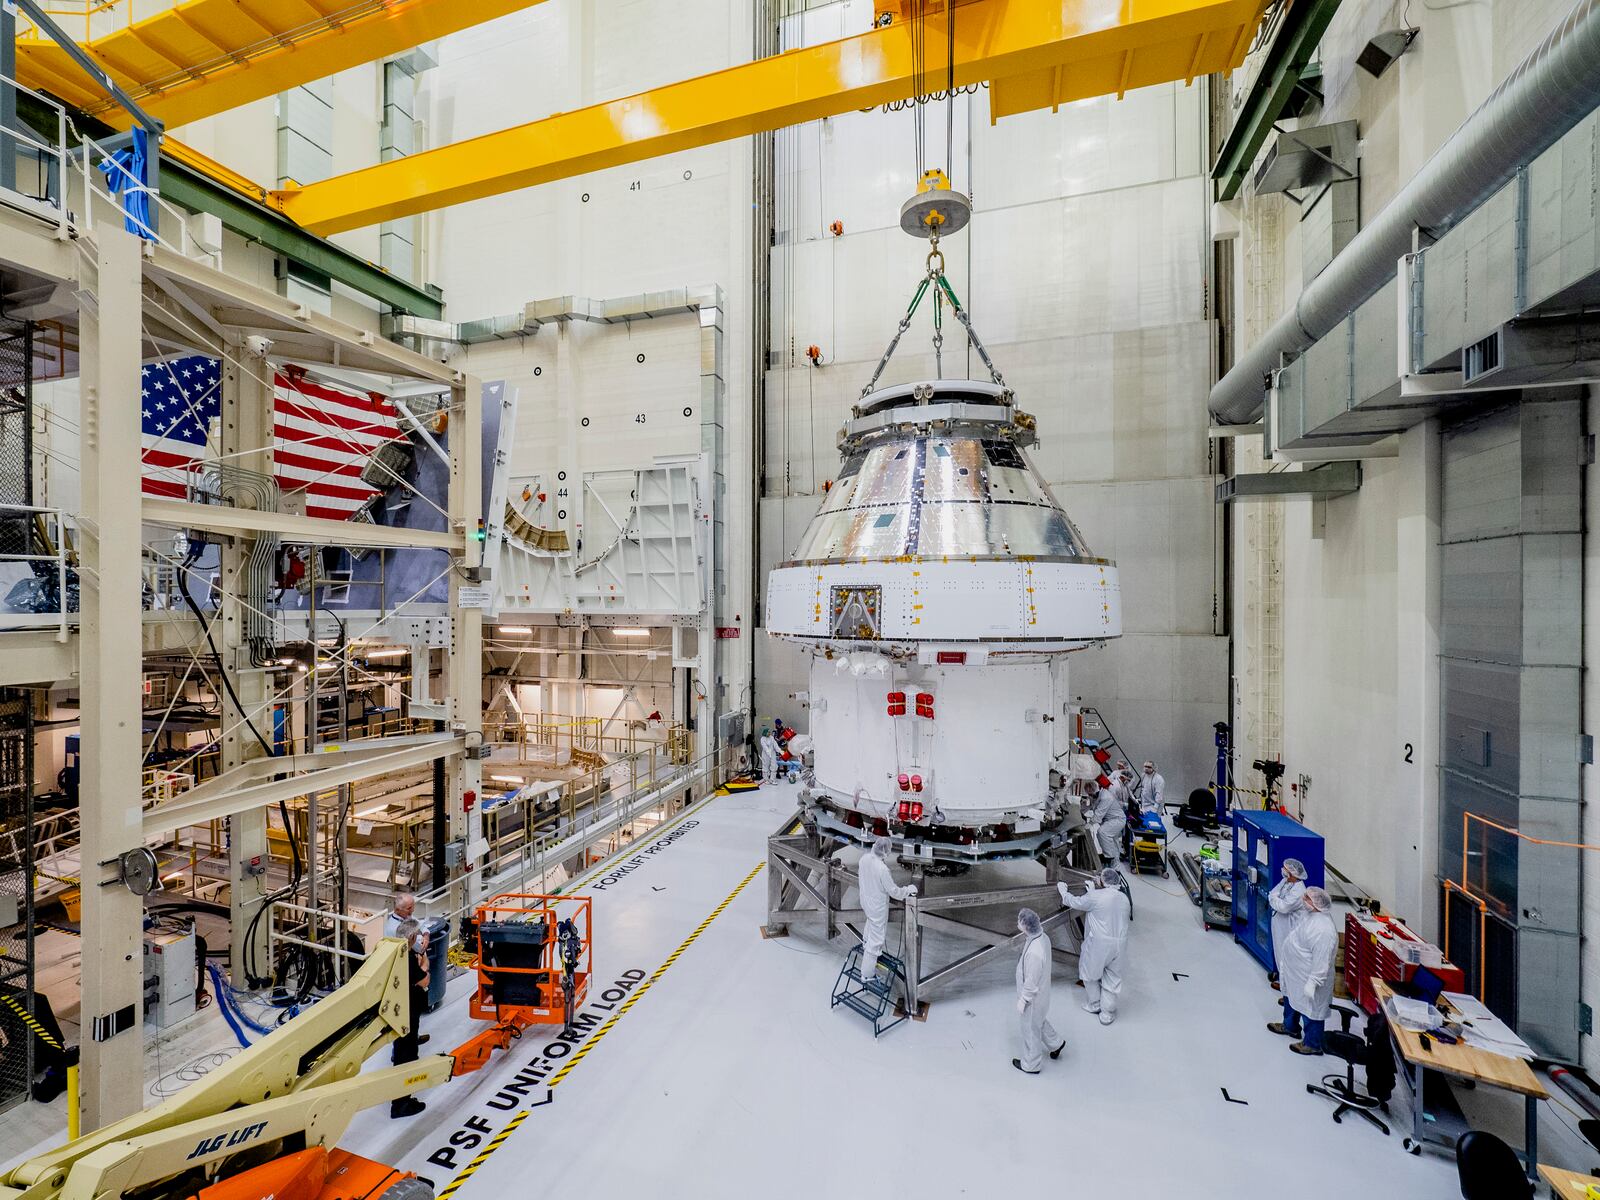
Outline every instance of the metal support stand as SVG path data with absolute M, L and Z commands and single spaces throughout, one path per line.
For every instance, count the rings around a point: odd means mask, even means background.
M 1083 830 L 1074 830 L 1065 843 L 1043 854 L 1044 882 L 1035 885 L 985 887 L 971 876 L 936 881 L 940 894 L 926 894 L 927 878 L 919 869 L 915 880 L 919 893 L 903 905 L 906 1010 L 919 1020 L 927 1014 L 927 997 L 1004 952 L 1019 953 L 1024 939 L 1015 929 L 1016 910 L 1029 906 L 1039 912 L 1045 931 L 1060 930 L 1069 946 L 1053 950 L 1062 961 L 1074 959 L 1083 934 L 1080 917 L 1060 904 L 1057 882 L 1088 884 L 1097 860 Z M 793 924 L 817 924 L 829 941 L 845 929 L 858 935 L 865 916 L 860 907 L 845 907 L 845 895 L 858 886 L 858 874 L 835 858 L 842 845 L 811 830 L 790 833 L 792 823 L 768 839 L 768 919 L 762 931 L 765 938 L 787 936 Z M 929 964 L 925 939 L 930 931 L 977 945 L 948 962 Z

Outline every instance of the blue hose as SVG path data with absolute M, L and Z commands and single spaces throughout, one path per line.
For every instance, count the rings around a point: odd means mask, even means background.
M 223 980 L 219 968 L 214 964 L 207 964 L 212 981 L 214 994 L 220 1011 L 242 1048 L 249 1048 L 250 1043 L 232 1012 L 227 997 L 229 985 Z
M 240 1003 L 237 995 L 233 993 L 230 987 L 229 1003 L 233 1013 L 244 1026 L 258 1034 L 267 1034 L 273 1032 L 274 1026 L 261 1023 L 250 1016 Z
M 252 1017 L 240 1004 L 238 991 L 223 979 L 219 968 L 214 964 L 207 964 L 212 975 L 215 993 L 224 1016 L 244 1047 L 249 1045 L 243 1030 L 247 1029 L 261 1035 L 272 1033 L 275 1026 L 261 1023 Z

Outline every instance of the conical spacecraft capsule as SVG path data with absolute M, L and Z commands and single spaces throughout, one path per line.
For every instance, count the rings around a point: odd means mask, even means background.
M 836 835 L 860 838 L 885 833 L 922 842 L 931 858 L 966 859 L 1038 852 L 1060 824 L 1062 800 L 1051 788 L 1052 768 L 1069 747 L 1066 655 L 1121 634 L 1120 590 L 1115 564 L 1094 555 L 1027 456 L 1036 439 L 1034 420 L 1000 384 L 944 380 L 883 388 L 862 398 L 839 435 L 842 463 L 837 480 L 791 556 L 769 574 L 765 618 L 769 633 L 801 644 L 810 654 L 808 699 L 815 760 L 802 801 Z

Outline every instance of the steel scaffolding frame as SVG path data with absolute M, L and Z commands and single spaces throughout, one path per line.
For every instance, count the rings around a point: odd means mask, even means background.
M 1007 952 L 1020 953 L 1024 937 L 1015 930 L 1015 912 L 1023 906 L 1038 910 L 1045 931 L 1060 931 L 1068 947 L 1051 947 L 1058 961 L 1075 961 L 1082 937 L 1082 916 L 1060 905 L 1057 883 L 1089 886 L 1092 873 L 1072 864 L 1097 862 L 1085 829 L 1080 826 L 1039 856 L 1046 873 L 1042 884 L 985 887 L 970 875 L 937 896 L 927 892 L 927 875 L 921 863 L 911 862 L 918 894 L 903 902 L 905 989 L 904 1008 L 919 1020 L 927 1014 L 927 997 Z M 766 938 L 787 936 L 792 925 L 820 926 L 827 941 L 847 930 L 860 938 L 864 915 L 857 898 L 853 906 L 846 904 L 847 894 L 860 886 L 858 874 L 835 857 L 845 845 L 810 826 L 796 831 L 793 819 L 767 840 L 768 918 L 762 932 Z M 949 961 L 929 966 L 926 939 L 930 932 L 977 945 Z M 982 919 L 984 910 L 1007 910 L 1003 918 Z

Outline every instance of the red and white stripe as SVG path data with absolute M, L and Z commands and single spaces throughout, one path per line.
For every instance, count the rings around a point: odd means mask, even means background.
M 335 387 L 300 376 L 279 372 L 274 381 L 275 474 L 284 494 L 304 493 L 307 516 L 344 520 L 376 492 L 360 479 L 361 468 L 376 447 L 401 435 L 396 409 L 382 396 Z
M 198 460 L 192 455 L 177 453 L 167 447 L 182 447 L 185 443 L 172 439 L 162 439 L 145 434 L 142 439 L 142 492 L 147 495 L 169 497 L 184 500 L 190 496 L 190 484 L 198 481 L 194 472 Z

